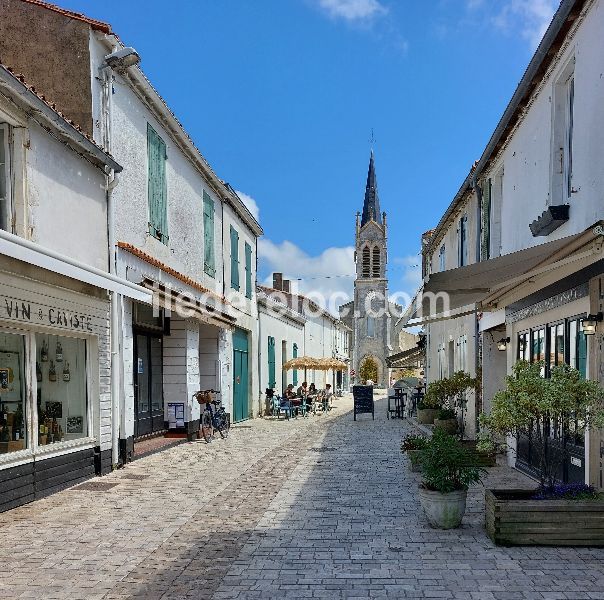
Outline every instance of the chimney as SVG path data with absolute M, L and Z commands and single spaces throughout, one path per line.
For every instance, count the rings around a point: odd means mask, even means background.
M 283 280 L 282 283 L 282 291 L 289 293 L 290 293 L 291 289 L 290 284 L 291 284 L 290 280 Z
M 273 289 L 278 291 L 282 291 L 283 289 L 283 274 L 281 273 L 277 272 L 273 273 Z

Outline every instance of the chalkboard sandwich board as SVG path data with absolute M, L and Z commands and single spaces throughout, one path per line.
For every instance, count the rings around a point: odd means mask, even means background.
M 354 419 L 356 422 L 356 415 L 363 413 L 371 413 L 374 420 L 374 413 L 373 386 L 359 385 L 355 385 L 353 388 L 354 410 Z

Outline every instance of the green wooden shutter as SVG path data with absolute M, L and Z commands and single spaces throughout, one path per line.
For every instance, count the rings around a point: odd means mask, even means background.
M 275 367 L 275 338 L 269 335 L 268 340 L 268 387 L 272 389 L 276 384 L 275 376 L 276 378 Z
M 298 371 L 294 369 L 293 374 L 293 382 L 294 386 L 298 386 Z M 296 343 L 293 344 L 292 358 L 297 358 L 298 356 L 298 347 Z
M 204 244 L 204 272 L 214 278 L 216 273 L 215 262 L 215 248 L 214 225 L 214 202 L 204 189 L 203 196 L 203 208 Z
M 490 258 L 490 233 L 491 211 L 491 179 L 486 179 L 483 185 L 481 219 L 481 260 L 486 260 Z
M 148 192 L 149 214 L 149 233 L 166 244 L 168 240 L 167 197 L 166 160 L 167 156 L 165 143 L 149 123 L 147 127 L 148 157 Z
M 231 287 L 236 290 L 240 290 L 239 277 L 239 237 L 238 233 L 233 226 L 230 226 L 231 252 Z
M 246 241 L 245 246 L 245 261 L 246 283 L 246 290 L 245 294 L 247 298 L 252 299 L 252 248 Z

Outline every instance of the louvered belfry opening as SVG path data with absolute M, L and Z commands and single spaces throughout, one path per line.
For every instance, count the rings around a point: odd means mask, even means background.
M 373 247 L 373 261 L 372 265 L 373 269 L 373 277 L 378 279 L 381 275 L 381 259 L 380 250 L 378 246 Z
M 371 275 L 371 259 L 370 250 L 367 246 L 363 248 L 362 255 L 362 276 L 368 279 Z

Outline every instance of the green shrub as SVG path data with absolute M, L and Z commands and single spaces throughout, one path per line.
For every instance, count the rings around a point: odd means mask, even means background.
M 470 466 L 474 461 L 472 454 L 461 445 L 457 438 L 437 428 L 425 448 L 421 450 L 419 457 L 423 472 L 423 484 L 425 488 L 443 493 L 467 489 L 470 484 L 479 482 L 486 472 L 484 469 L 474 466 Z
M 448 408 L 441 408 L 437 416 L 437 419 L 442 420 L 456 419 L 456 414 L 455 410 Z
M 410 450 L 420 450 L 426 447 L 428 443 L 428 439 L 426 437 L 419 435 L 408 435 L 402 440 L 401 445 L 401 452 L 406 452 Z

